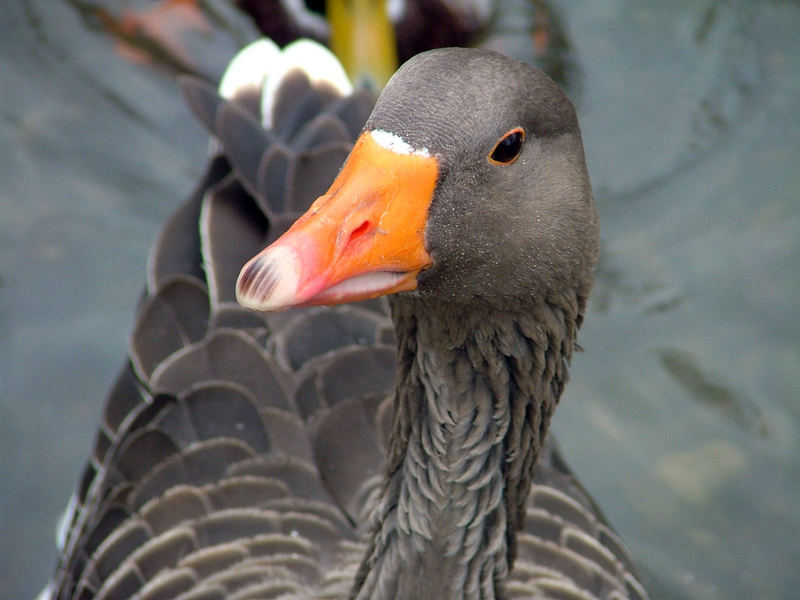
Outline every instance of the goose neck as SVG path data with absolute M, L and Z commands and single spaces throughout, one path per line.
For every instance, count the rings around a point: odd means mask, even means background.
M 395 298 L 392 308 L 398 342 L 399 376 L 386 486 L 374 514 L 373 539 L 357 580 L 358 598 L 396 598 L 495 599 L 513 563 L 516 531 L 522 526 L 533 466 L 566 378 L 576 320 L 565 311 L 545 303 L 528 311 L 479 311 L 428 303 L 419 298 Z

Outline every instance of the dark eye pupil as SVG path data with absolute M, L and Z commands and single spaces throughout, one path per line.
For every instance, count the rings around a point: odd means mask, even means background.
M 523 134 L 519 129 L 511 132 L 498 143 L 491 155 L 491 159 L 499 163 L 508 163 L 514 160 L 521 150 L 523 139 Z

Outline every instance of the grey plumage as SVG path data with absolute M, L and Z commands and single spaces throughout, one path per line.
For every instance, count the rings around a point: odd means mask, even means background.
M 532 70 L 490 55 L 457 54 L 448 59 L 453 64 L 483 56 L 500 79 L 505 68 L 536 78 L 539 96 L 529 147 L 537 153 L 529 184 L 541 192 L 536 210 L 515 216 L 525 228 L 533 221 L 556 224 L 518 250 L 533 261 L 530 271 L 510 270 L 505 260 L 492 262 L 494 220 L 464 208 L 463 198 L 481 172 L 479 166 L 458 172 L 455 162 L 444 164 L 449 184 L 439 186 L 430 222 L 444 224 L 427 235 L 438 263 L 422 279 L 417 293 L 332 308 L 309 308 L 274 314 L 257 314 L 235 305 L 233 291 L 239 267 L 289 225 L 329 184 L 371 108 L 372 100 L 362 91 L 348 99 L 309 84 L 300 73 L 289 77 L 273 111 L 274 131 L 261 130 L 252 101 L 222 100 L 207 85 L 193 81 L 183 84 L 190 104 L 219 142 L 223 154 L 211 159 L 203 181 L 166 225 L 151 256 L 147 287 L 134 324 L 129 359 L 108 399 L 94 449 L 79 487 L 53 589 L 56 598 L 345 598 L 352 594 L 360 598 L 646 598 L 627 553 L 546 435 L 548 423 L 561 394 L 589 290 L 595 253 L 596 224 L 575 113 L 556 86 Z M 401 96 L 388 92 L 367 126 L 412 127 L 395 121 Z M 479 219 L 485 232 L 475 255 L 460 258 L 452 251 Z M 440 144 L 466 145 L 465 139 L 408 138 L 438 152 Z M 437 116 L 445 130 L 462 114 Z M 563 172 L 577 165 L 578 179 L 564 180 Z M 491 143 L 506 130 L 500 125 L 486 135 Z M 426 72 L 428 55 L 417 61 L 417 76 Z M 498 298 L 478 298 L 488 284 Z M 499 191 L 514 189 L 511 182 L 497 182 Z M 394 86 L 415 74 L 406 68 Z M 546 251 L 557 235 L 558 252 Z M 422 108 L 407 121 L 419 123 Z

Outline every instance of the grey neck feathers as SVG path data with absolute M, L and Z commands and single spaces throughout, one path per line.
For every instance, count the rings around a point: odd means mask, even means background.
M 568 377 L 567 364 L 573 352 L 573 340 L 583 312 L 583 300 L 559 298 L 558 304 L 544 301 L 526 307 L 524 311 L 465 310 L 463 306 L 429 302 L 417 296 L 408 295 L 391 298 L 397 338 L 399 367 L 396 405 L 385 487 L 373 514 L 373 536 L 352 591 L 355 598 L 377 600 L 423 598 L 453 600 L 497 598 L 515 557 L 516 533 L 522 526 L 535 463 L 553 411 Z

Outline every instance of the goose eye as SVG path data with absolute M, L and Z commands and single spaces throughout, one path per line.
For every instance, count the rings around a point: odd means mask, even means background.
M 521 128 L 515 128 L 508 132 L 498 141 L 488 158 L 493 162 L 500 164 L 510 164 L 517 158 L 521 150 L 524 139 L 524 130 Z

